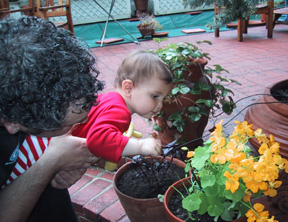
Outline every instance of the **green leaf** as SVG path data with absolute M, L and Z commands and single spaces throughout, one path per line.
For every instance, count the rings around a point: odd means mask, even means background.
M 199 113 L 200 109 L 199 107 L 195 106 L 191 106 L 187 109 L 192 113 Z
M 201 119 L 201 115 L 199 112 L 198 114 L 194 114 L 188 115 L 189 120 L 194 123 L 195 122 L 199 121 Z
M 189 195 L 182 200 L 182 207 L 188 211 L 191 212 L 198 210 L 200 208 L 201 200 L 199 194 L 200 193 L 193 193 Z
M 171 92 L 173 94 L 171 95 L 175 95 L 179 92 L 179 88 L 177 87 L 175 88 L 173 88 Z
M 233 83 L 239 84 L 237 85 L 243 85 L 236 80 L 232 79 L 231 79 L 229 80 Z
M 182 119 L 181 114 L 181 112 L 179 111 L 177 112 L 176 112 L 172 114 L 168 117 L 168 120 L 174 121 L 172 120 L 178 120 L 176 119 L 181 120 Z
M 207 196 L 209 196 L 213 197 L 218 195 L 220 190 L 220 186 L 216 183 L 214 183 L 213 186 L 208 186 L 204 188 L 204 192 L 205 192 Z M 201 180 L 201 185 L 202 183 L 202 178 Z
M 197 213 L 202 215 L 203 214 L 207 212 L 209 204 L 208 206 L 207 202 L 208 203 L 207 195 L 206 197 L 205 193 L 201 193 L 200 197 L 201 201 L 200 207 L 197 212 Z
M 210 158 L 210 150 L 208 148 L 204 147 L 199 147 L 194 150 L 195 153 L 191 163 L 192 167 L 198 169 L 198 170 L 202 168 L 205 164 L 206 160 Z
M 155 122 L 154 121 L 153 128 L 153 129 L 159 132 L 163 129 Z
M 209 186 L 213 186 L 216 182 L 216 180 L 215 175 L 205 175 L 201 177 L 201 184 L 202 188 L 205 188 Z
M 179 85 L 172 89 L 171 93 L 173 94 L 171 95 L 176 95 L 179 91 L 181 94 L 185 94 L 189 93 L 190 89 L 190 88 L 183 84 L 179 84 Z
M 222 219 L 226 221 L 233 221 L 234 215 L 235 217 L 235 212 L 233 211 L 229 211 L 230 207 L 230 203 L 228 202 L 226 202 L 222 205 L 224 205 L 225 209 L 221 216 Z
M 186 86 L 187 87 L 182 87 L 180 88 L 180 92 L 181 94 L 185 94 L 189 93 L 190 89 L 190 88 Z
M 225 207 L 224 207 L 223 203 L 222 203 L 215 198 L 213 202 L 210 202 L 208 209 L 208 211 L 209 215 L 214 217 L 218 217 L 225 211 Z
M 200 99 L 195 102 L 199 104 L 200 103 L 204 103 L 207 107 L 212 108 L 213 102 L 212 100 Z

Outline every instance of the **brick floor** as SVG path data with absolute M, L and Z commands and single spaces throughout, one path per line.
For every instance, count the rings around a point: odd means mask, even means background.
M 208 40 L 212 42 L 212 46 L 204 44 L 200 47 L 205 51 L 210 53 L 211 59 L 208 63 L 208 67 L 214 64 L 219 64 L 226 69 L 230 71 L 230 77 L 239 81 L 243 85 L 231 87 L 235 94 L 235 100 L 243 98 L 247 96 L 251 96 L 237 103 L 237 107 L 233 114 L 229 116 L 220 116 L 217 120 L 224 119 L 224 123 L 234 118 L 242 122 L 246 111 L 245 107 L 257 99 L 256 94 L 263 93 L 265 88 L 280 80 L 288 79 L 288 25 L 275 25 L 272 39 L 267 38 L 267 32 L 264 26 L 249 28 L 248 33 L 244 35 L 244 42 L 237 42 L 237 30 L 221 32 L 220 38 L 215 38 L 213 33 L 205 33 L 169 38 L 168 41 L 161 43 L 161 45 L 186 41 L 193 43 L 203 40 Z M 115 222 L 127 222 L 131 221 L 127 217 L 113 189 L 113 173 L 103 170 L 103 161 L 98 164 L 88 169 L 85 175 L 74 185 L 69 190 L 76 211 L 79 216 L 79 221 L 84 222 L 99 221 L 104 222 L 108 221 Z M 101 72 L 100 78 L 106 82 L 106 88 L 104 92 L 114 90 L 113 83 L 114 77 L 119 64 L 128 53 L 134 50 L 138 50 L 157 49 L 158 45 L 153 40 L 141 42 L 140 46 L 133 43 L 107 46 L 92 49 L 98 60 L 98 67 Z M 141 131 L 145 137 L 150 135 L 152 131 L 150 126 L 140 116 L 133 116 L 133 120 L 136 130 Z M 232 130 L 231 121 L 227 124 L 226 131 Z M 207 129 L 214 124 L 212 122 L 208 124 Z

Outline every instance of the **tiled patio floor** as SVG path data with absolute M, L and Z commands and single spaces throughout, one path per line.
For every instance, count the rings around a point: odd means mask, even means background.
M 263 93 L 264 89 L 274 83 L 280 80 L 288 79 L 288 25 L 275 25 L 272 39 L 268 39 L 266 30 L 264 26 L 249 28 L 248 33 L 244 35 L 244 42 L 237 42 L 237 30 L 221 32 L 219 38 L 215 38 L 213 33 L 206 33 L 169 38 L 167 42 L 160 43 L 161 45 L 186 41 L 193 43 L 202 40 L 208 40 L 212 42 L 212 46 L 204 44 L 201 48 L 205 51 L 210 53 L 212 59 L 208 62 L 208 66 L 215 64 L 219 64 L 231 72 L 230 77 L 242 83 L 241 87 L 237 85 L 231 87 L 235 94 L 235 100 L 248 96 L 256 94 Z M 114 191 L 112 180 L 114 174 L 103 170 L 101 164 L 87 170 L 86 174 L 74 185 L 69 189 L 76 211 L 80 216 L 80 221 L 87 222 L 95 221 L 128 222 L 130 221 L 127 217 Z M 131 43 L 92 49 L 93 53 L 97 56 L 99 69 L 101 72 L 101 79 L 106 80 L 106 87 L 105 91 L 113 90 L 113 82 L 116 71 L 122 59 L 130 52 L 134 50 L 158 49 L 158 45 L 151 40 L 142 42 L 138 45 Z M 224 118 L 224 123 L 236 116 L 235 120 L 242 121 L 246 111 L 245 107 L 256 100 L 258 96 L 252 96 L 237 103 L 237 108 L 232 115 Z M 141 131 L 145 136 L 149 136 L 152 131 L 142 118 L 135 116 L 133 120 L 136 130 Z M 227 124 L 226 130 L 230 132 L 232 121 Z M 219 117 L 218 121 L 224 117 Z M 212 126 L 211 122 L 208 127 Z

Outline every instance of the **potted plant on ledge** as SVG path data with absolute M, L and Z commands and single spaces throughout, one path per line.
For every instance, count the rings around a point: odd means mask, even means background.
M 235 106 L 234 102 L 232 98 L 233 92 L 228 88 L 231 83 L 240 84 L 236 81 L 226 77 L 230 73 L 219 65 L 212 67 L 205 66 L 210 58 L 208 53 L 202 51 L 198 46 L 200 44 L 206 43 L 213 44 L 207 40 L 202 42 L 197 42 L 197 45 L 187 42 L 183 42 L 176 44 L 173 43 L 164 47 L 159 48 L 155 52 L 168 66 L 174 76 L 174 86 L 164 102 L 162 112 L 158 114 L 154 117 L 154 129 L 158 131 L 161 142 L 164 146 L 177 140 L 177 143 L 183 144 L 189 141 L 188 147 L 192 149 L 202 144 L 203 141 L 201 137 L 208 122 L 208 116 L 213 117 L 219 109 L 227 114 L 231 114 Z M 158 39 L 153 39 L 156 41 L 162 41 Z
M 146 14 L 142 14 L 144 15 L 141 15 L 139 19 L 140 19 L 140 24 L 137 25 L 137 27 L 140 32 L 142 36 L 142 38 L 149 36 L 152 36 L 155 32 L 155 30 L 161 30 L 162 28 L 161 24 L 155 19 L 153 15 Z
M 239 124 L 234 128 L 234 132 L 229 136 L 224 136 L 222 128 L 222 122 L 216 125 L 216 128 L 209 140 L 205 142 L 204 147 L 199 147 L 193 151 L 188 152 L 188 158 L 186 167 L 186 171 L 192 171 L 192 176 L 175 183 L 166 191 L 164 198 L 164 204 L 169 221 L 191 221 L 185 219 L 192 219 L 201 215 L 210 216 L 216 221 L 230 221 L 244 217 L 245 221 L 267 221 L 271 222 L 276 221 L 274 216 L 269 216 L 269 213 L 265 207 L 252 198 L 259 196 L 263 193 L 267 196 L 275 197 L 277 193 L 277 189 L 283 181 L 279 181 L 279 173 L 282 169 L 288 172 L 288 161 L 280 156 L 279 151 L 280 144 L 273 139 L 273 137 L 267 138 L 260 128 L 254 131 L 247 121 L 242 122 L 234 121 Z M 252 156 L 250 153 L 251 149 L 246 144 L 250 138 L 256 138 L 261 144 L 259 151 L 259 156 Z M 179 208 L 185 209 L 186 215 L 181 219 L 177 219 L 175 208 L 179 211 Z M 180 202 L 173 206 L 172 203 L 176 193 L 180 193 L 179 198 Z M 201 219 L 197 221 L 205 221 Z

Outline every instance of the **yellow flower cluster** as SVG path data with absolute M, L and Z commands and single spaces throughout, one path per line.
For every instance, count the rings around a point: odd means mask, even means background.
M 234 128 L 234 132 L 227 139 L 223 134 L 222 124 L 223 120 L 215 126 L 216 128 L 210 139 L 212 141 L 211 148 L 212 155 L 209 160 L 213 163 L 225 164 L 228 163 L 230 171 L 226 171 L 224 175 L 227 179 L 225 183 L 226 190 L 230 190 L 234 194 L 238 189 L 241 182 L 247 187 L 246 194 L 243 200 L 247 202 L 250 201 L 252 194 L 251 192 L 256 193 L 260 190 L 266 195 L 272 197 L 277 195 L 276 187 L 277 189 L 283 183 L 277 180 L 279 176 L 279 171 L 283 169 L 288 173 L 288 161 L 279 155 L 280 144 L 274 140 L 274 138 L 271 134 L 269 140 L 265 134 L 262 134 L 262 129 L 253 130 L 252 125 L 248 125 L 247 121 L 242 122 L 235 121 L 238 125 Z M 259 221 L 276 221 L 273 217 L 268 220 L 269 212 L 264 210 L 263 212 L 264 206 L 260 204 L 255 204 L 253 209 L 249 210 L 246 214 L 248 218 L 248 222 Z M 253 137 L 258 139 L 258 140 L 261 145 L 259 149 L 259 156 L 257 157 L 251 156 L 244 150 L 250 148 L 245 145 L 249 139 Z

